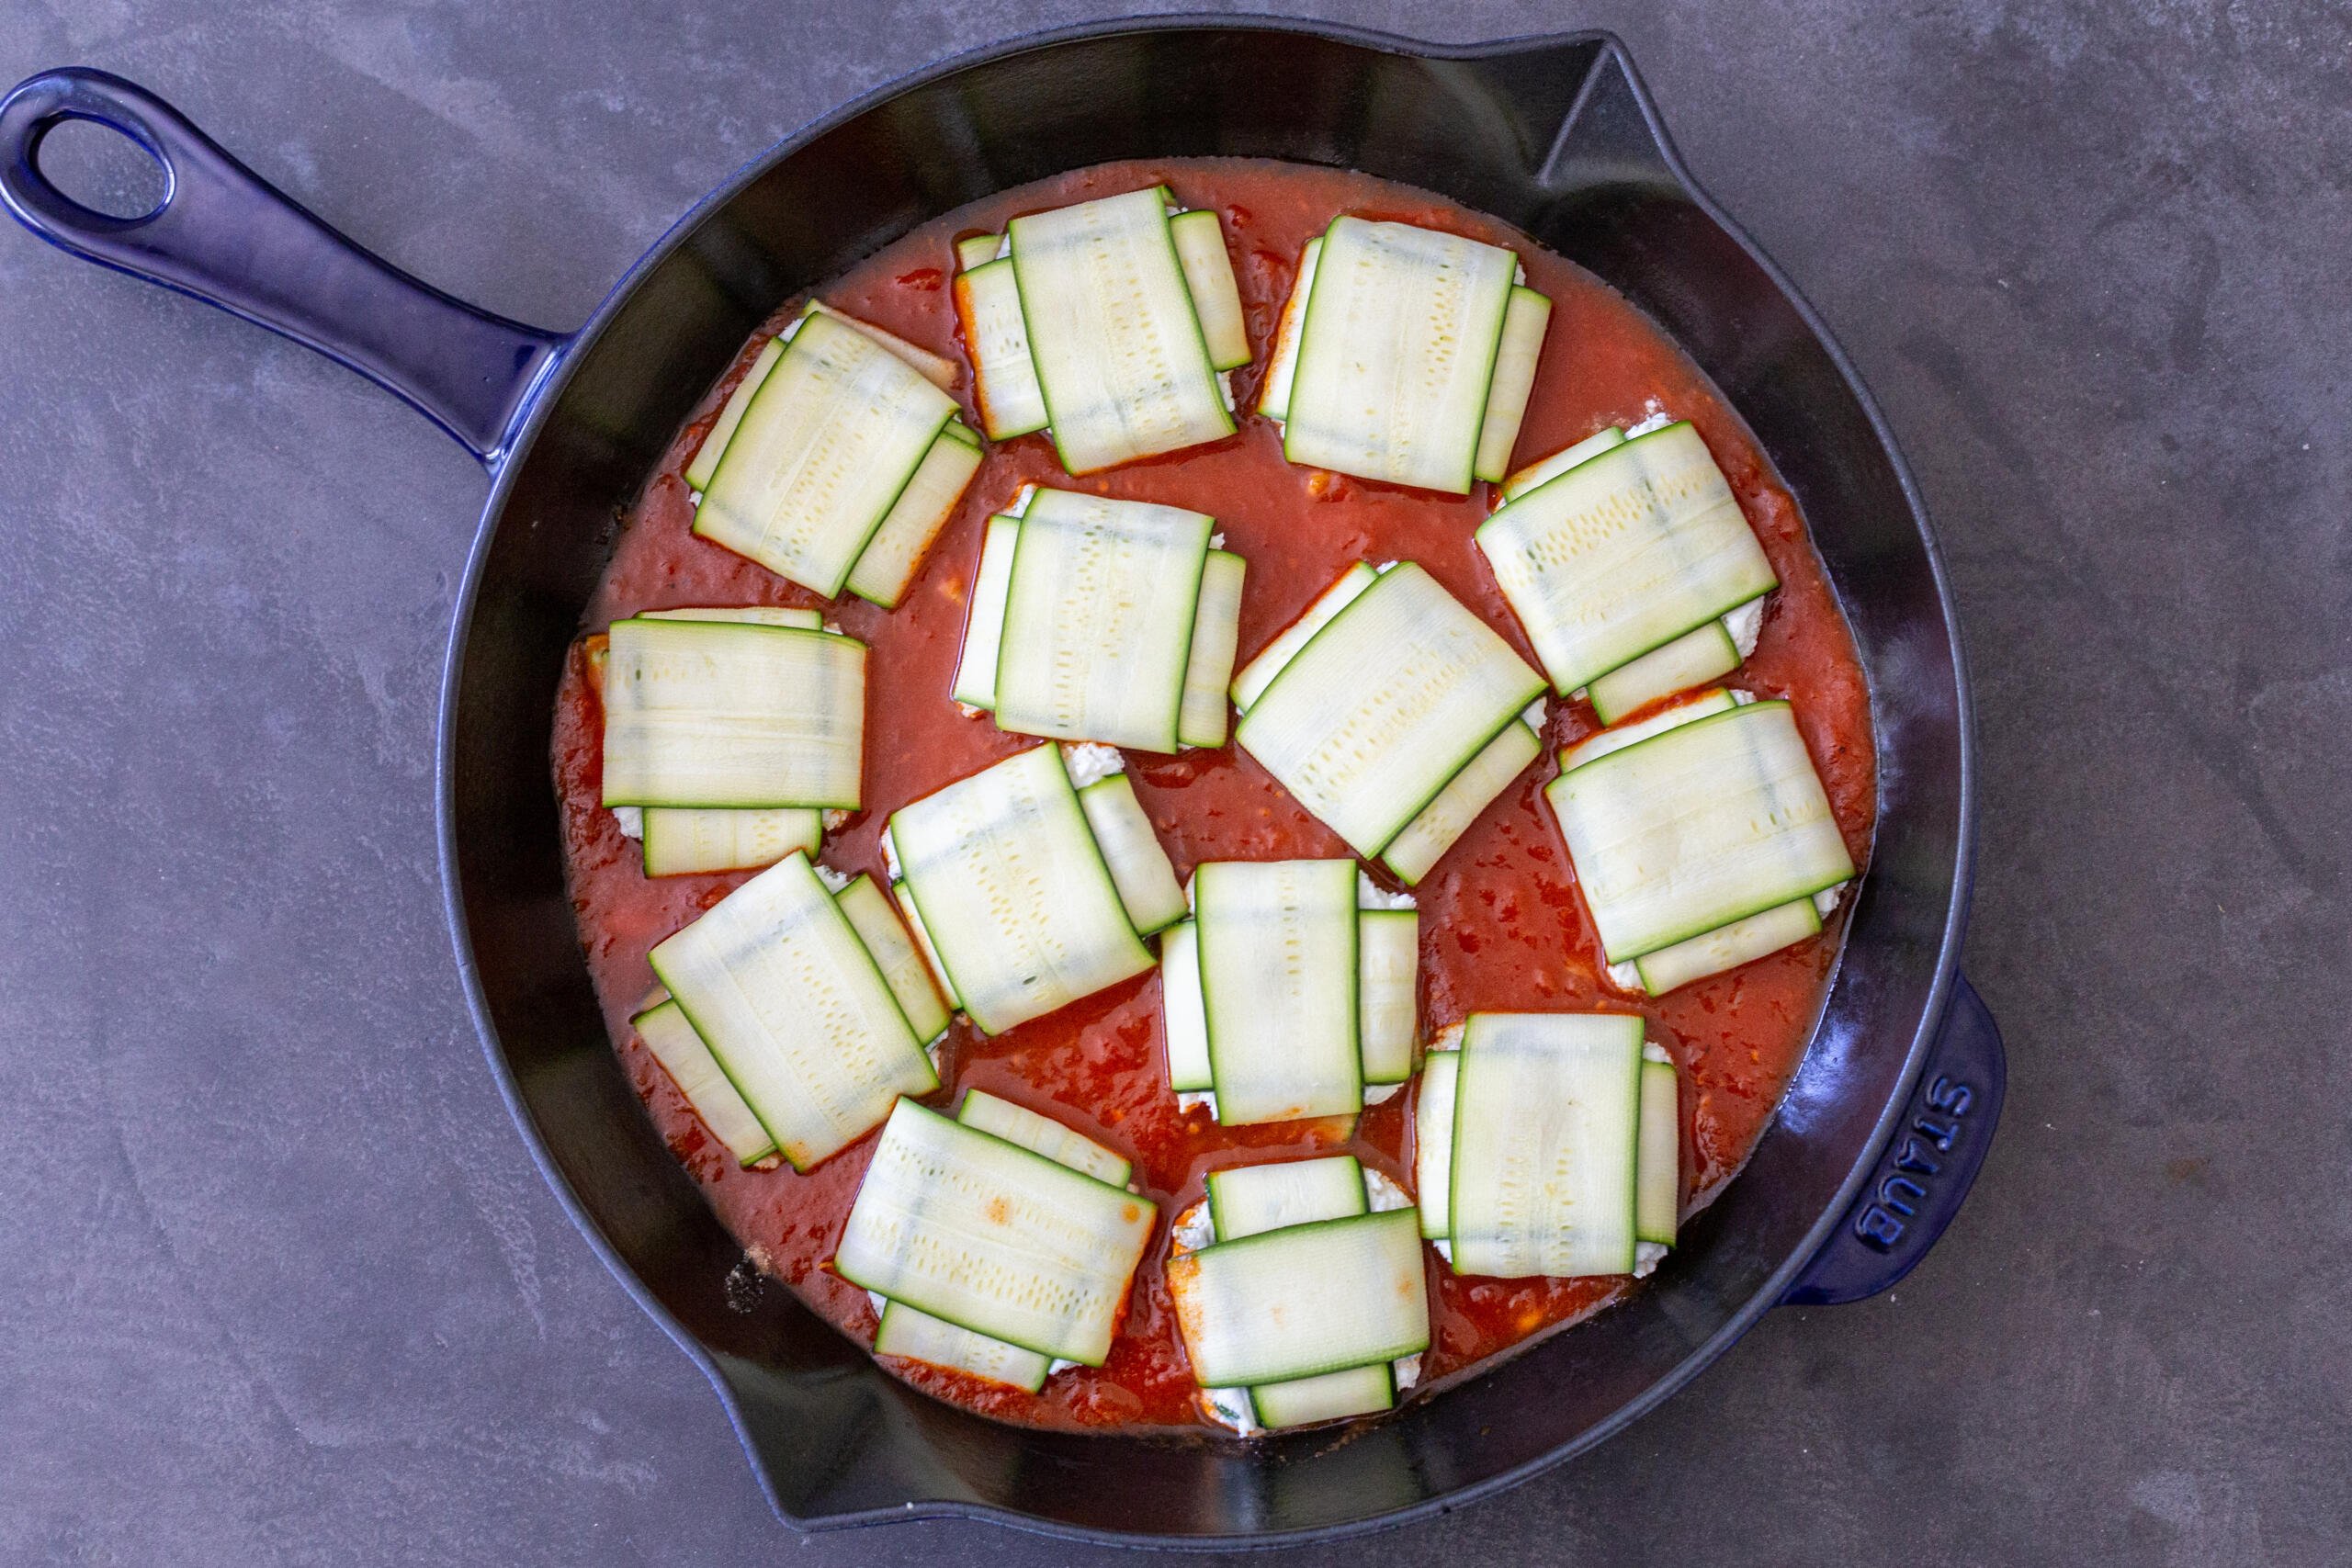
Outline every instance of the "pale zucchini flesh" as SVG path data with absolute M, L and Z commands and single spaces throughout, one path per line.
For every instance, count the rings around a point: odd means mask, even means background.
M 832 597 L 956 408 L 954 400 L 871 336 L 828 315 L 805 316 L 788 346 L 763 381 L 727 446 L 695 514 L 693 532 L 823 595 Z
M 1512 288 L 1506 311 L 1478 443 L 1475 471 L 1477 478 L 1497 483 L 1505 479 L 1533 387 L 1552 310 L 1550 299 L 1524 286 Z
M 1227 694 L 1236 656 L 1246 566 L 1240 556 L 1213 548 L 1204 563 L 1179 716 L 1178 740 L 1186 748 L 1222 748 L 1229 734 Z
M 974 372 L 975 396 L 986 435 L 1000 442 L 1044 429 L 1050 420 L 1034 365 L 1012 261 L 1007 257 L 971 268 L 956 277 L 955 294 Z
M 1284 423 L 1284 451 L 1288 461 L 1391 483 L 1464 495 L 1474 482 L 1484 418 L 1517 265 L 1509 250 L 1418 226 L 1341 216 L 1326 231 L 1304 318 Z
M 1187 920 L 1170 928 L 1160 937 L 1163 1042 L 1170 1089 L 1178 1093 L 1210 1091 L 1214 1087 L 1198 964 L 1196 923 Z
M 917 949 L 922 958 L 936 989 L 952 1010 L 960 1010 L 961 1001 L 948 978 L 944 965 L 922 922 L 921 916 L 903 883 L 893 881 L 890 889 L 893 904 L 903 915 Z
M 955 251 L 958 271 L 973 270 L 997 258 L 1001 248 L 1002 236 L 997 232 L 965 237 L 956 243 Z
M 1253 1414 L 1268 1428 L 1296 1427 L 1380 1412 L 1394 1407 L 1396 1397 L 1395 1375 L 1390 1364 L 1379 1363 L 1260 1386 L 1249 1390 Z
M 1363 1168 L 1352 1155 L 1232 1167 L 1211 1172 L 1204 1183 L 1216 1240 L 1230 1241 L 1297 1224 L 1364 1213 L 1369 1208 Z
M 1425 1059 L 1415 1107 L 1415 1180 L 1421 1233 L 1425 1238 L 1437 1239 L 1450 1235 L 1451 1159 L 1457 1077 L 1461 1054 L 1457 1051 L 1432 1051 Z
M 1724 688 L 1713 688 L 1661 709 L 1635 722 L 1604 729 L 1562 750 L 1559 760 L 1562 772 L 1572 770 L 1658 733 L 1740 705 L 1740 698 Z
M 902 1099 L 889 1116 L 845 1224 L 835 1260 L 836 1272 L 854 1284 L 963 1327 L 1048 1356 L 1099 1367 L 1109 1354 L 1133 1274 L 1156 1223 L 1151 1202 Z
M 1351 860 L 1204 863 L 1195 868 L 1193 888 L 1200 973 L 1217 1121 L 1230 1126 L 1352 1113 L 1363 1104 L 1357 986 L 1356 867 Z
M 1623 427 L 1610 426 L 1508 476 L 1501 487 L 1503 500 L 1510 501 L 1607 449 L 1622 444 L 1626 438 Z
M 1503 640 L 1418 566 L 1408 561 L 1385 573 L 1307 643 L 1250 706 L 1236 728 L 1236 739 L 1309 810 L 1366 858 L 1375 857 L 1544 688 L 1544 682 Z
M 1644 1060 L 1640 1069 L 1635 1217 L 1636 1241 L 1671 1247 L 1677 1239 L 1680 1196 L 1679 1132 L 1680 1121 L 1677 1072 L 1670 1061 Z
M 956 702 L 985 710 L 993 708 L 1007 599 L 1021 523 L 1019 518 L 1001 514 L 989 519 L 967 603 L 966 633 L 951 694 Z
M 985 1032 L 997 1033 L 1151 968 L 1154 959 L 1133 930 L 1055 746 L 1043 745 L 1014 756 L 898 810 L 889 823 L 902 879 L 965 1012 Z
M 796 854 L 752 878 L 694 922 L 653 948 L 650 964 L 729 1078 L 796 1168 L 808 1169 L 881 1122 L 899 1096 L 935 1089 L 936 1075 L 865 946 L 803 854 Z
M 882 975 L 915 1037 L 927 1044 L 944 1032 L 950 1019 L 948 1008 L 934 985 L 928 964 L 915 945 L 897 908 L 872 876 L 862 874 L 834 897 Z
M 1357 1366 L 1385 1364 L 1427 1348 L 1430 1330 L 1422 1248 L 1414 1216 L 1403 1209 L 1293 1226 L 1214 1246 L 1171 1258 L 1166 1269 L 1178 1321 L 1196 1380 L 1205 1388 L 1244 1387 L 1295 1380 Z
M 1630 1273 L 1634 1264 L 1634 1200 L 1640 1070 L 1645 1023 L 1639 1016 L 1570 1013 L 1474 1014 L 1466 1022 L 1456 1080 L 1448 1214 L 1453 1269 L 1456 1274 L 1503 1278 L 1574 1277 Z
M 1164 190 L 1154 187 L 1014 219 L 1008 230 L 1031 357 L 1050 418 L 1051 434 L 1065 468 L 1081 474 L 1223 438 L 1234 432 L 1169 226 Z
M 667 998 L 631 1020 L 639 1037 L 684 1096 L 699 1119 L 741 1165 L 747 1168 L 778 1154 L 778 1145 L 731 1083 L 673 998 Z
M 1544 792 L 1563 829 L 1577 878 L 1611 964 L 1625 963 L 1850 879 L 1855 867 L 1788 703 L 1771 700 L 1736 706 L 1661 732 L 1562 773 Z
M 888 1301 L 883 1307 L 874 1346 L 875 1353 L 921 1361 L 1035 1393 L 1042 1389 L 1053 1363 L 1048 1356 L 968 1330 L 898 1301 Z
M 698 491 L 707 488 L 722 456 L 756 393 L 787 346 L 780 338 L 771 338 L 763 344 L 735 388 L 684 471 L 684 478 L 692 489 Z
M 816 609 L 770 606 L 729 606 L 725 607 L 684 607 L 641 611 L 635 618 L 648 620 L 668 620 L 752 624 L 806 630 L 820 629 L 823 615 Z
M 746 624 L 631 619 L 610 627 L 604 681 L 604 804 L 721 807 L 798 806 L 855 809 L 861 803 L 866 649 L 854 639 L 823 632 Z
M 1647 704 L 1711 682 L 1736 670 L 1741 661 L 1736 645 L 1721 617 L 1710 621 L 1590 682 L 1586 691 L 1597 716 L 1604 725 L 1611 725 Z
M 1007 592 L 993 692 L 995 720 L 1001 729 L 1065 740 L 1087 740 L 1162 753 L 1174 753 L 1193 626 L 1213 518 L 1186 509 L 1040 488 L 1021 518 Z
M 643 809 L 641 842 L 643 870 L 649 877 L 760 868 L 770 865 L 797 851 L 815 854 L 822 836 L 822 813 L 814 807 L 722 808 L 648 807 Z
M 1815 935 L 1823 929 L 1820 915 L 1811 896 L 1766 909 L 1634 960 L 1645 993 L 1658 997 L 1687 984 L 1736 968 Z
M 1187 908 L 1183 890 L 1127 775 L 1123 771 L 1096 781 L 1079 791 L 1080 801 L 1130 921 L 1139 935 L 1149 935 L 1184 918 Z
M 1278 323 L 1274 344 L 1271 351 L 1257 412 L 1277 422 L 1284 421 L 1295 379 L 1299 337 L 1324 240 L 1318 235 L 1303 246 L 1292 290 Z
M 951 422 L 942 432 L 854 563 L 843 585 L 849 592 L 885 608 L 895 607 L 952 517 L 984 458 L 980 447 L 960 424 Z
M 1212 367 L 1220 372 L 1248 365 L 1251 356 L 1243 310 L 1230 257 L 1217 214 L 1208 209 L 1180 213 L 1168 220 Z
M 1410 1076 L 1418 1036 L 1419 915 L 1414 909 L 1360 910 L 1359 915 L 1359 1009 L 1363 1076 L 1367 1086 L 1401 1083 Z
M 1081 1134 L 1052 1118 L 978 1089 L 967 1091 L 956 1118 L 959 1122 L 1016 1145 L 1104 1183 L 1124 1188 L 1132 1174 L 1131 1162 L 1098 1142 Z
M 1542 742 L 1534 729 L 1522 721 L 1508 725 L 1446 784 L 1442 791 L 1383 850 L 1382 863 L 1407 886 L 1417 886 L 1478 818 L 1542 751 Z
M 805 305 L 803 314 L 823 314 L 867 335 L 943 390 L 952 393 L 958 377 L 955 363 L 874 323 L 842 312 L 820 299 L 812 299 Z
M 1232 679 L 1231 688 L 1235 708 L 1245 713 L 1272 681 L 1317 633 L 1377 580 L 1379 573 L 1368 563 L 1357 562 L 1347 568 L 1306 609 Z
M 1476 542 L 1558 693 L 1569 693 L 1771 589 L 1778 581 L 1736 497 L 1695 430 L 1686 422 L 1623 442 L 1519 495 L 1478 529 Z

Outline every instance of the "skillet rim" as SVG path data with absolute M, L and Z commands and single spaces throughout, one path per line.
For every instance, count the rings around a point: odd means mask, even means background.
M 1770 1311 L 1832 1238 L 1902 1121 L 1951 1004 L 1973 886 L 1976 777 L 1973 702 L 1951 584 L 1922 496 L 1876 400 L 1822 317 L 1785 274 L 1701 186 L 1684 164 L 1629 51 L 1612 30 L 1596 28 L 1451 45 L 1338 22 L 1266 15 L 1189 12 L 1102 19 L 1041 29 L 956 54 L 883 82 L 782 137 L 692 205 L 626 270 L 537 380 L 499 453 L 484 459 L 493 480 L 469 547 L 450 613 L 435 733 L 435 839 L 443 906 L 466 1004 L 500 1095 L 545 1183 L 609 1273 L 711 1383 L 771 1512 L 789 1528 L 808 1534 L 896 1521 L 974 1519 L 1029 1533 L 1099 1545 L 1179 1551 L 1252 1551 L 1345 1540 L 1416 1523 L 1505 1492 L 1612 1438 L 1694 1380 Z M 1068 43 L 1124 35 L 1209 30 L 1300 34 L 1392 55 L 1436 61 L 1487 60 L 1590 43 L 1623 73 L 1664 169 L 1697 209 L 1727 236 L 1786 299 L 1854 398 L 1902 493 L 1922 548 L 1950 648 L 1958 752 L 1953 874 L 1926 1000 L 1892 1090 L 1835 1195 L 1786 1260 L 1706 1339 L 1635 1396 L 1580 1435 L 1531 1460 L 1399 1509 L 1302 1529 L 1215 1536 L 1121 1531 L 1069 1524 L 985 1502 L 934 1498 L 837 1514 L 796 1516 L 786 1509 L 735 1390 L 711 1351 L 671 1314 L 604 1234 L 558 1166 L 521 1092 L 484 995 L 461 890 L 455 825 L 458 697 L 483 570 L 519 472 L 584 355 L 642 284 L 715 213 L 818 138 L 913 89 L 1005 58 Z

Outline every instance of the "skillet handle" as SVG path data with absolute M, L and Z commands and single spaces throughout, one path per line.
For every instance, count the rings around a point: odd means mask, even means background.
M 1894 1287 L 1919 1262 L 1958 1213 L 1981 1167 L 1995 1131 L 2005 1096 L 2006 1059 L 2000 1033 L 1988 1010 L 1964 977 L 1955 976 L 1944 1020 L 1903 1122 L 1880 1161 L 1873 1182 L 1858 1197 L 1844 1224 L 1781 1297 L 1781 1305 L 1834 1304 L 1862 1300 Z
M 567 339 L 475 310 L 401 272 L 335 232 L 225 152 L 171 106 L 125 79 L 88 68 L 64 68 L 28 77 L 0 101 L 0 197 L 17 220 L 42 238 L 80 256 L 186 293 L 292 338 L 368 378 L 413 403 L 492 468 L 503 459 L 528 397 L 562 352 Z M 53 129 L 69 118 L 94 121 L 132 139 L 164 168 L 167 189 L 161 206 L 142 217 L 119 219 L 85 208 L 62 193 L 38 167 L 40 144 Z

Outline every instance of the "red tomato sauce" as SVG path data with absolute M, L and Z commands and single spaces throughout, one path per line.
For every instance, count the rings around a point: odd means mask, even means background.
M 1498 222 L 1419 191 L 1342 172 L 1236 159 L 1100 165 L 989 198 L 913 231 L 821 291 L 828 303 L 963 363 L 951 291 L 952 242 L 1025 212 L 1166 182 L 1184 204 L 1221 213 L 1258 360 L 1234 374 L 1238 405 L 1249 410 L 1301 246 L 1340 212 L 1420 222 L 1514 248 L 1555 310 L 1515 461 L 1521 466 L 1611 423 L 1634 423 L 1660 408 L 1696 423 L 1779 573 L 1757 650 L 1727 683 L 1791 700 L 1857 864 L 1866 863 L 1876 795 L 1866 681 L 1797 509 L 1736 413 L 1663 333 L 1604 283 Z M 826 838 L 820 859 L 841 871 L 883 873 L 878 836 L 889 811 L 1037 741 L 962 716 L 948 696 L 983 521 L 1030 481 L 1212 512 L 1248 567 L 1238 661 L 1252 658 L 1351 561 L 1415 559 L 1534 660 L 1471 538 L 1491 502 L 1397 489 L 1287 465 L 1276 426 L 1246 416 L 1231 439 L 1080 479 L 1068 477 L 1042 435 L 993 446 L 957 513 L 895 613 L 850 598 L 822 607 L 870 649 L 864 812 Z M 1485 813 L 1420 885 L 1423 1036 L 1479 1010 L 1638 1010 L 1681 1069 L 1686 1207 L 1704 1204 L 1746 1161 L 1804 1053 L 1844 931 L 1843 907 L 1816 939 L 1653 1001 L 1613 989 L 1540 788 L 1555 773 L 1555 750 L 1598 727 L 1587 705 L 1557 703 L 1544 758 Z M 1135 1159 L 1137 1185 L 1163 1212 L 1107 1365 L 1057 1374 L 1037 1396 L 908 1361 L 891 1369 L 928 1391 L 1001 1420 L 1065 1427 L 1196 1427 L 1202 1422 L 1162 1275 L 1167 1222 L 1201 1195 L 1207 1169 L 1276 1155 L 1346 1149 L 1411 1190 L 1410 1092 L 1367 1110 L 1358 1122 L 1220 1128 L 1203 1109 L 1182 1114 L 1165 1083 L 1156 971 L 990 1039 L 958 1019 L 944 1051 L 941 1108 L 976 1086 L 1049 1112 Z M 875 1141 L 868 1137 L 808 1173 L 741 1170 L 701 1124 L 628 1023 L 652 982 L 647 952 L 747 878 L 746 873 L 646 879 L 636 846 L 600 806 L 600 713 L 578 656 L 559 692 L 554 761 L 578 927 L 618 1053 L 654 1122 L 751 1255 L 847 1335 L 869 1344 L 877 1321 L 865 1295 L 828 1266 Z M 748 344 L 647 483 L 583 620 L 586 633 L 643 608 L 822 603 L 744 558 L 693 537 L 685 467 L 754 350 Z M 1350 852 L 1250 759 L 1230 749 L 1128 760 L 1137 793 L 1182 877 L 1201 859 L 1341 856 Z M 1616 1300 L 1631 1280 L 1458 1279 L 1430 1253 L 1433 1335 L 1421 1387 Z

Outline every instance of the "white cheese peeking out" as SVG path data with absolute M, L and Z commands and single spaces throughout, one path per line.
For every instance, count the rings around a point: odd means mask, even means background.
M 1380 888 L 1360 867 L 1357 879 L 1357 905 L 1360 909 L 1375 911 L 1412 909 L 1417 907 L 1414 895 L 1405 892 L 1389 892 Z
M 813 868 L 819 879 L 831 892 L 837 895 L 846 889 L 854 880 L 854 876 L 818 862 Z
M 1228 413 L 1235 412 L 1237 407 L 1231 383 L 1232 374 L 1229 370 L 1217 373 L 1216 379 L 1223 403 Z
M 1216 1113 L 1216 1102 L 1214 1091 L 1204 1090 L 1201 1091 L 1179 1091 L 1175 1096 L 1180 1111 L 1189 1111 L 1195 1109 L 1205 1107 L 1214 1119 Z
M 1643 1241 L 1636 1244 L 1634 1267 L 1632 1271 L 1633 1278 L 1641 1279 L 1650 1275 L 1671 1250 L 1665 1245 L 1653 1242 Z
M 1455 1022 L 1442 1029 L 1430 1041 L 1428 1049 L 1432 1052 L 1459 1050 L 1464 1032 L 1464 1025 L 1461 1022 Z
M 610 808 L 621 833 L 629 839 L 641 840 L 643 836 L 643 807 L 633 806 L 619 806 Z
M 1381 1103 L 1392 1098 L 1404 1088 L 1402 1082 L 1364 1086 L 1362 1091 L 1362 1103 L 1367 1107 Z
M 958 714 L 967 719 L 977 719 L 984 716 L 987 711 L 975 705 L 958 701 L 956 705 Z
M 1764 611 L 1765 596 L 1760 596 L 1727 613 L 1721 618 L 1743 660 L 1752 656 L 1758 644 Z
M 1608 965 L 1605 972 L 1611 984 L 1623 990 L 1640 993 L 1645 991 L 1637 965 L 1631 962 Z
M 698 508 L 703 500 L 703 491 L 696 490 L 690 490 L 689 496 L 690 507 Z
M 891 830 L 886 826 L 880 837 L 880 841 L 888 880 L 895 885 L 903 880 L 899 862 Z
M 1541 734 L 1545 725 L 1547 717 L 1545 698 L 1539 695 L 1520 715 L 1521 720 Z
M 1012 502 L 1000 514 L 1015 517 L 1024 516 L 1037 488 L 1035 484 L 1023 484 L 1017 492 Z
M 1209 547 L 1213 550 L 1222 550 L 1225 547 L 1226 536 L 1221 530 L 1212 534 L 1209 542 Z
M 837 831 L 847 824 L 854 813 L 846 809 L 835 807 L 824 810 L 820 818 L 822 829 L 826 831 Z
M 1659 1063 L 1670 1063 L 1671 1059 L 1668 1054 L 1662 1045 L 1654 1041 L 1645 1041 L 1642 1050 L 1643 1060 Z
M 1074 744 L 1065 743 L 1061 747 L 1064 762 L 1073 788 L 1082 789 L 1107 777 L 1124 772 L 1124 757 L 1115 747 L 1094 742 L 1081 742 Z
M 1843 882 L 1815 894 L 1813 898 L 1817 913 L 1825 919 L 1835 911 L 1850 882 Z
M 1645 401 L 1645 417 L 1636 423 L 1626 428 L 1624 434 L 1629 440 L 1666 427 L 1678 422 L 1674 416 L 1665 411 L 1656 399 Z

